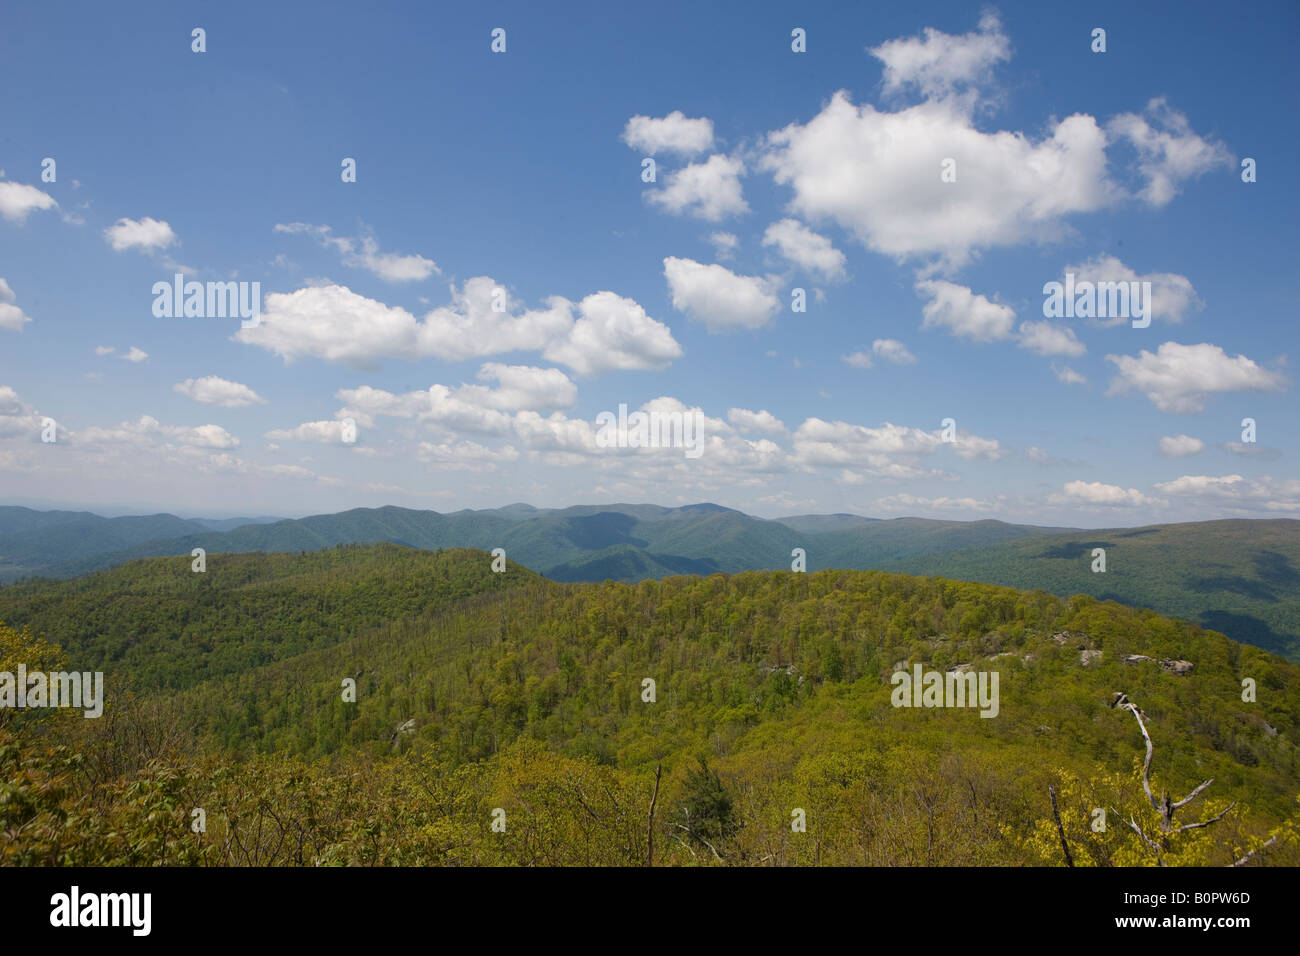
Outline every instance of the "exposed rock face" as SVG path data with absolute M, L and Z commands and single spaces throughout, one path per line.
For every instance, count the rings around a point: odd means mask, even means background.
M 1080 655 L 1080 661 L 1083 666 L 1087 666 L 1093 661 L 1099 661 L 1102 657 L 1102 650 L 1097 650 L 1083 649 Z
M 1124 660 L 1126 664 L 1134 664 L 1142 662 L 1155 662 L 1163 669 L 1178 676 L 1184 676 L 1191 672 L 1194 666 L 1191 661 L 1172 659 L 1162 659 L 1158 661 L 1151 657 L 1143 655 L 1125 655 Z
M 414 734 L 416 729 L 416 719 L 412 718 L 398 726 L 391 738 L 390 744 L 394 751 L 398 750 L 401 739 L 405 736 Z
M 1083 632 L 1073 631 L 1062 631 L 1052 635 L 1050 639 L 1058 645 L 1063 646 L 1069 645 L 1080 649 L 1090 646 L 1093 642 L 1091 636 Z

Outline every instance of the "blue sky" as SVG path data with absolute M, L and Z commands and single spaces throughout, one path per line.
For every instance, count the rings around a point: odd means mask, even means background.
M 385 504 L 440 509 L 635 501 L 681 504 L 709 500 L 764 516 L 837 511 L 1098 526 L 1300 513 L 1293 375 L 1297 85 L 1291 65 L 1300 16 L 1293 4 L 1257 4 L 1249 18 L 1211 4 L 1091 4 L 1079 12 L 1040 5 L 683 4 L 613 10 L 609 4 L 495 4 L 441 10 L 414 4 L 16 4 L 0 16 L 0 502 L 194 514 L 306 514 Z M 1096 279 L 1152 282 L 1151 325 L 1043 317 L 1043 286 L 1070 271 Z M 260 325 L 242 331 L 238 318 L 156 318 L 152 288 L 180 270 L 192 281 L 260 282 Z M 703 451 L 599 447 L 595 417 L 620 406 L 704 415 Z M 341 181 L 343 158 L 356 159 L 356 182 Z M 791 311 L 793 289 L 806 290 L 807 312 Z M 1256 182 L 1241 181 L 1244 157 L 1256 160 Z M 793 28 L 806 31 L 806 53 L 791 50 Z M 645 156 L 656 160 L 656 182 L 641 181 Z M 206 52 L 192 51 L 193 28 L 206 30 Z M 1241 441 L 1245 417 L 1256 420 L 1256 442 Z M 506 312 L 491 311 L 492 290 L 504 289 Z M 1106 52 L 1091 51 L 1096 27 L 1106 30 Z M 956 442 L 943 441 L 942 419 L 955 419 Z M 41 441 L 46 418 L 57 422 L 56 442 Z M 505 53 L 490 49 L 496 27 L 505 29 Z

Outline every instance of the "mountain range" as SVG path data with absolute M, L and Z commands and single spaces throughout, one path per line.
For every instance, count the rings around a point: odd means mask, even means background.
M 672 575 L 791 568 L 794 549 L 803 549 L 808 572 L 823 569 L 886 570 L 1042 590 L 1062 596 L 1082 593 L 1177 616 L 1300 661 L 1300 521 L 1292 519 L 1237 519 L 1113 529 L 1039 527 L 988 520 L 969 522 L 913 518 L 877 519 L 852 514 L 800 515 L 768 521 L 711 503 L 671 508 L 648 504 L 585 505 L 545 510 L 525 504 L 448 513 L 386 507 L 291 519 L 186 519 L 167 514 L 105 518 L 91 513 L 0 507 L 0 583 L 31 577 L 71 578 L 145 557 L 190 555 L 196 547 L 209 553 L 304 552 L 348 544 L 393 543 L 424 550 L 456 548 L 504 549 L 509 559 L 552 579 L 565 582 L 660 579 Z M 1097 547 L 1106 550 L 1106 572 L 1093 571 Z

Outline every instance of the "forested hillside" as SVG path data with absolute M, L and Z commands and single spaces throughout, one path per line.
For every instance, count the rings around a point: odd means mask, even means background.
M 904 558 L 885 565 L 892 570 L 1046 590 L 1059 595 L 1084 593 L 1181 617 L 1294 660 L 1300 659 L 1300 521 L 1289 519 L 1228 520 L 1072 533 L 1011 541 L 994 548 L 965 549 Z M 1106 573 L 1092 572 L 1092 549 L 1106 549 Z
M 211 531 L 207 525 L 166 514 L 106 518 L 87 512 L 57 511 L 38 511 L 27 508 L 4 506 L 0 508 L 0 582 L 46 572 L 72 559 L 127 550 L 144 543 Z
M 32 625 L 33 635 L 4 631 L 0 662 L 57 653 L 36 641 L 63 601 L 73 622 L 57 633 L 69 665 L 107 670 L 109 708 L 99 721 L 58 712 L 0 730 L 0 778 L 9 797 L 0 804 L 6 862 L 326 864 L 330 863 L 847 864 L 1060 864 L 1064 862 L 1047 786 L 1059 793 L 1063 826 L 1075 865 L 1298 863 L 1294 822 L 1300 790 L 1300 668 L 1201 627 L 1094 599 L 871 571 L 761 572 L 583 584 L 549 582 L 515 564 L 493 574 L 487 552 L 420 553 L 389 545 L 286 556 L 209 555 L 209 585 L 175 581 L 180 558 L 146 561 L 81 580 L 10 588 L 0 619 Z M 971 707 L 895 707 L 893 674 L 918 667 L 939 672 L 966 670 L 1000 676 L 995 717 Z M 1133 713 L 1114 703 L 1119 692 L 1140 709 L 1153 742 L 1152 784 L 1179 799 L 1213 778 L 1176 824 L 1220 818 L 1208 827 L 1168 833 L 1142 792 L 1143 735 Z M 88 610 L 111 580 L 129 594 L 114 614 L 139 651 L 114 655 Z M 221 629 L 221 655 L 203 649 L 173 618 Z M 291 646 L 274 635 L 295 619 L 310 626 Z M 166 650 L 183 638 L 202 665 Z M 152 585 L 165 600 L 160 615 L 142 598 Z M 206 831 L 191 829 L 193 809 L 204 809 Z M 275 609 L 274 627 L 253 615 Z M 1111 825 L 1094 828 L 1099 807 Z M 248 613 L 220 610 L 231 599 Z
M 389 507 L 242 526 L 222 533 L 170 516 L 104 519 L 77 513 L 0 509 L 0 582 L 38 575 L 57 577 L 84 575 L 152 555 L 188 556 L 196 546 L 210 552 L 298 552 L 383 541 L 428 550 L 455 548 L 505 549 L 510 559 L 556 581 L 637 581 L 678 575 L 790 569 L 793 549 L 803 549 L 807 571 L 835 568 L 888 570 L 1044 590 L 1063 596 L 1083 593 L 1184 618 L 1295 660 L 1300 660 L 1300 521 L 1292 519 L 1240 519 L 1122 529 L 1084 530 L 1015 525 L 993 520 L 965 522 L 912 518 L 881 520 L 851 515 L 807 515 L 767 521 L 709 503 L 674 508 L 624 504 L 545 510 L 523 505 L 446 514 Z M 1092 572 L 1094 547 L 1107 549 L 1106 573 Z M 136 543 L 124 548 L 112 543 L 129 539 Z
M 393 619 L 419 613 L 461 597 L 507 586 L 503 575 L 488 573 L 491 557 L 476 558 L 468 551 L 423 552 L 392 545 L 340 547 L 300 554 L 228 554 L 207 556 L 205 572 L 193 572 L 191 556 L 149 559 L 68 581 L 36 581 L 0 589 L 0 620 L 18 628 L 26 627 L 67 649 L 76 667 L 127 675 L 146 688 L 183 687 L 208 678 L 234 673 L 342 641 Z M 536 577 L 524 569 L 510 565 L 515 578 Z

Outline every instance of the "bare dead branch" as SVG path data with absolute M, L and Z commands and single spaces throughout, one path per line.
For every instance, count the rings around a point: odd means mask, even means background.
M 1166 866 L 1162 856 L 1160 847 L 1148 838 L 1131 815 L 1128 823 L 1133 830 L 1146 845 L 1156 854 L 1157 860 L 1160 866 Z
M 687 832 L 688 834 L 702 843 L 712 852 L 714 856 L 719 862 L 723 862 L 723 858 L 719 854 L 714 846 L 693 829 L 683 824 L 676 824 L 679 828 Z
M 1260 846 L 1255 849 L 1250 851 L 1241 858 L 1233 863 L 1231 867 L 1238 867 L 1243 866 L 1251 860 L 1262 850 L 1266 849 L 1278 841 L 1278 835 L 1276 834 Z
M 1208 820 L 1193 824 L 1183 825 L 1171 831 L 1173 833 L 1179 833 L 1188 830 L 1204 827 L 1219 821 L 1231 810 L 1235 807 L 1236 803 L 1235 801 L 1218 815 Z
M 1143 788 L 1152 808 L 1160 812 L 1161 807 L 1154 797 L 1151 788 L 1149 778 L 1149 770 L 1153 757 L 1153 742 L 1143 720 L 1143 715 L 1139 708 L 1125 697 L 1125 703 L 1121 704 L 1121 709 L 1129 710 L 1136 718 L 1145 742 L 1146 752 L 1143 765 L 1142 778 Z
M 1172 804 L 1171 810 L 1176 810 L 1186 805 L 1196 798 L 1200 793 L 1213 783 L 1213 777 L 1201 784 L 1196 788 L 1184 799 Z
M 653 866 L 654 844 L 654 821 L 662 767 L 662 762 L 657 764 L 654 789 L 648 815 L 646 867 Z
M 1055 787 L 1049 784 L 1048 790 L 1053 814 L 1055 821 L 1064 857 L 1068 867 L 1074 866 L 1065 835 L 1058 807 Z
M 1142 773 L 1143 788 L 1152 807 L 1159 815 L 1161 830 L 1168 835 L 1207 826 L 1220 820 L 1231 810 L 1235 803 L 1213 818 L 1204 821 L 1175 828 L 1172 823 L 1175 811 L 1189 804 L 1206 790 L 1213 782 L 1213 778 L 1202 783 L 1181 800 L 1173 802 L 1164 791 L 1159 801 L 1154 798 L 1150 783 L 1150 767 L 1153 757 L 1154 745 L 1145 724 L 1141 710 L 1121 691 L 1113 695 L 1111 706 L 1130 711 L 1137 721 L 1145 741 L 1146 752 Z M 1154 847 L 1144 834 L 1140 834 L 1147 844 Z

